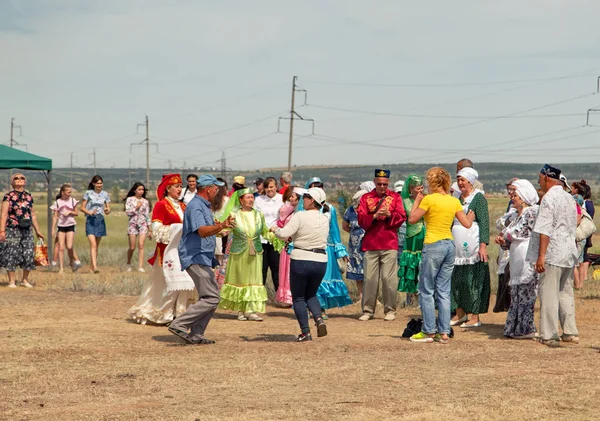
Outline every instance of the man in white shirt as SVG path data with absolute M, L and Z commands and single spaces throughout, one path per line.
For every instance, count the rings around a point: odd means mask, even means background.
M 573 286 L 573 271 L 578 259 L 576 244 L 577 214 L 576 202 L 563 188 L 563 184 L 560 179 L 561 170 L 546 164 L 540 172 L 538 182 L 542 190 L 546 193 L 541 202 L 528 251 L 527 258 L 535 267 L 536 271 L 540 274 L 539 284 L 540 314 L 540 341 L 548 346 L 555 347 L 560 345 L 560 338 L 565 342 L 578 343 L 579 339 L 576 325 Z M 559 338 L 559 320 L 564 334 Z
M 257 197 L 254 203 L 254 208 L 262 212 L 265 217 L 265 223 L 269 228 L 276 224 L 279 217 L 279 211 L 283 204 L 282 195 L 277 192 L 277 181 L 272 177 L 267 177 L 264 181 L 264 194 Z M 265 239 L 261 237 L 263 249 L 263 284 L 266 284 L 267 275 L 270 268 L 275 291 L 277 291 L 279 284 L 279 262 L 280 256 L 278 252 L 274 250 L 273 245 L 269 244 Z
M 196 196 L 197 192 L 197 183 L 198 177 L 194 174 L 189 174 L 187 177 L 187 187 L 183 190 L 181 195 L 179 199 L 181 201 L 186 205 Z

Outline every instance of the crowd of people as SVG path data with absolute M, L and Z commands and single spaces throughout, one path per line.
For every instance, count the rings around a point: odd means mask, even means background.
M 127 312 L 136 322 L 163 325 L 189 344 L 211 344 L 203 333 L 217 308 L 234 311 L 239 321 L 262 321 L 268 299 L 266 284 L 270 274 L 277 302 L 283 307 L 292 307 L 300 327 L 299 342 L 312 340 L 309 316 L 313 318 L 318 338 L 327 335 L 327 310 L 353 304 L 343 276 L 356 284 L 361 307 L 360 322 L 375 318 L 380 288 L 385 322 L 397 319 L 398 291 L 405 292 L 407 305 L 418 301 L 422 314 L 422 329 L 411 336 L 410 341 L 449 343 L 453 325 L 472 330 L 482 326 L 480 315 L 488 312 L 491 287 L 488 249 L 491 240 L 489 207 L 478 173 L 469 159 L 458 161 L 455 180 L 443 167 L 430 168 L 424 178 L 414 173 L 390 186 L 390 170 L 376 169 L 373 180 L 361 183 L 342 218 L 342 229 L 350 234 L 347 247 L 342 243 L 336 207 L 328 202 L 323 181 L 313 176 L 302 187 L 294 184 L 291 172 L 283 172 L 280 177 L 257 178 L 249 187 L 244 176 L 235 176 L 230 190 L 225 180 L 208 174 L 187 176 L 185 189 L 181 174 L 165 174 L 156 191 L 156 204 L 146 198 L 147 188 L 136 182 L 125 197 L 124 210 L 129 219 L 127 271 L 134 270 L 132 260 L 137 246 L 136 271 L 143 272 L 145 239 L 153 237 L 157 245 L 149 263 L 153 266 L 136 304 Z M 506 213 L 495 222 L 498 232 L 493 241 L 501 248 L 498 260 L 498 291 L 494 311 L 508 311 L 503 335 L 517 339 L 535 339 L 549 346 L 557 346 L 560 340 L 578 343 L 573 288 L 581 288 L 588 272 L 594 211 L 590 187 L 584 180 L 570 184 L 560 169 L 546 164 L 540 171 L 537 189 L 526 179 L 513 179 L 506 185 L 510 200 Z M 111 199 L 103 189 L 102 177 L 95 175 L 79 204 L 67 183 L 61 187 L 52 208 L 57 270 L 64 272 L 66 248 L 71 269 L 76 272 L 82 265 L 73 247 L 77 216 L 80 211 L 86 216 L 85 232 L 89 242 L 91 272 L 98 273 L 98 251 L 102 238 L 107 235 L 105 217 L 111 213 Z M 33 256 L 34 234 L 43 239 L 23 174 L 14 174 L 11 179 L 13 190 L 4 196 L 0 221 L 0 267 L 7 269 L 10 289 L 16 287 L 16 267 L 23 268 L 22 286 L 31 287 L 27 277 L 34 268 Z M 538 298 L 541 306 L 539 333 L 534 322 L 534 306 Z

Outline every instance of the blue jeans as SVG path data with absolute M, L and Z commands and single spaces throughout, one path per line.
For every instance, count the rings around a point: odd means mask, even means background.
M 325 274 L 327 266 L 327 262 L 321 262 L 290 259 L 290 289 L 292 294 L 293 304 L 293 308 L 302 333 L 309 333 L 310 331 L 307 307 L 311 312 L 315 321 L 321 318 L 321 306 L 316 295 L 320 284 Z
M 422 332 L 429 334 L 439 333 L 446 334 L 450 334 L 451 304 L 450 296 L 451 290 L 451 278 L 454 266 L 455 252 L 454 242 L 451 240 L 441 240 L 431 244 L 425 244 L 422 251 L 422 259 L 419 274 L 419 301 L 421 308 L 423 319 L 423 323 Z M 436 325 L 435 304 L 437 304 L 438 313 L 437 330 Z

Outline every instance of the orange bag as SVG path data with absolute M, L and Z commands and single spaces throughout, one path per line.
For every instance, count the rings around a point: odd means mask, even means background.
M 43 239 L 39 239 L 37 243 L 34 248 L 34 262 L 36 266 L 41 266 L 46 267 L 49 265 L 48 254 L 48 249 L 45 244 Z

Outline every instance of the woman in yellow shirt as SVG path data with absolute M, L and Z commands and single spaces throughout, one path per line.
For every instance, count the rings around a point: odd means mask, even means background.
M 435 340 L 441 343 L 448 343 L 449 339 L 451 314 L 450 307 L 451 278 L 455 259 L 455 248 L 451 230 L 454 218 L 467 228 L 471 226 L 475 216 L 472 211 L 465 215 L 459 200 L 449 195 L 451 180 L 449 173 L 441 167 L 434 167 L 428 170 L 426 178 L 430 195 L 424 196 L 420 193 L 416 198 L 408 223 L 412 225 L 424 217 L 426 225 L 426 234 L 422 254 L 419 284 L 419 301 L 422 313 L 423 321 L 422 331 L 414 335 L 409 339 L 413 342 L 431 343 Z M 436 303 L 438 310 L 437 329 L 435 310 Z

